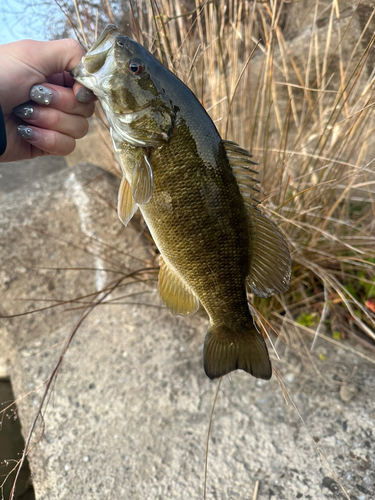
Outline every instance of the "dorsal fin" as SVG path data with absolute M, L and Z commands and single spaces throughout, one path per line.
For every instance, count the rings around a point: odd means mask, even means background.
M 159 289 L 159 294 L 163 302 L 173 314 L 180 315 L 187 315 L 196 312 L 199 307 L 199 300 L 191 290 L 169 266 L 165 262 L 162 256 L 160 254 Z
M 289 251 L 284 238 L 273 222 L 263 215 L 257 207 L 260 202 L 255 198 L 255 194 L 260 192 L 256 186 L 260 181 L 253 176 L 259 175 L 257 171 L 248 166 L 257 164 L 251 160 L 252 154 L 231 141 L 223 141 L 228 158 L 247 208 L 249 225 L 250 251 L 249 273 L 247 279 L 248 284 L 252 292 L 263 298 L 269 297 L 276 293 L 284 292 L 289 288 L 291 269 L 291 260 Z
M 256 206 L 260 203 L 255 194 L 260 192 L 257 186 L 260 181 L 254 176 L 258 176 L 260 173 L 249 166 L 258 164 L 252 160 L 251 161 L 252 156 L 250 152 L 242 148 L 236 143 L 229 141 L 223 141 L 226 153 L 244 200 L 247 205 Z

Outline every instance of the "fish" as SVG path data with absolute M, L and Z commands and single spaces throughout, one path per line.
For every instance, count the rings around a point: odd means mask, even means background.
M 248 290 L 263 299 L 289 289 L 291 270 L 291 258 L 285 239 L 274 223 L 261 212 L 257 198 L 259 192 L 256 165 L 251 154 L 234 142 L 223 140 L 208 114 L 190 89 L 138 42 L 119 33 L 116 26 L 108 25 L 81 61 L 70 73 L 73 77 L 97 96 L 108 120 L 113 143 L 123 174 L 118 193 L 118 215 L 125 227 L 139 208 L 160 252 L 160 265 L 158 289 L 161 300 L 173 314 L 186 315 L 196 312 L 201 304 L 209 316 L 209 326 L 203 346 L 203 364 L 206 375 L 211 379 L 219 378 L 237 369 L 243 370 L 258 378 L 271 379 L 272 368 L 266 343 L 254 320 L 248 301 Z

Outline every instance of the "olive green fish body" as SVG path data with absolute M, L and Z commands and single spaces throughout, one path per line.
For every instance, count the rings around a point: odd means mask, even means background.
M 176 125 L 170 139 L 166 144 L 152 152 L 150 156 L 155 181 L 153 195 L 148 203 L 140 206 L 143 215 L 155 241 L 164 259 L 197 296 L 209 314 L 213 322 L 233 320 L 235 309 L 246 311 L 246 320 L 252 319 L 247 304 L 245 282 L 249 265 L 249 239 L 246 209 L 236 181 L 225 154 L 224 148 L 219 137 L 212 153 L 216 158 L 214 166 L 204 161 L 198 152 L 194 137 L 182 118 Z M 132 150 L 130 146 L 125 158 L 120 154 L 125 163 L 131 163 Z M 191 186 L 200 186 L 197 190 Z
M 261 214 L 257 207 L 259 202 L 253 196 L 257 188 L 250 153 L 231 142 L 222 140 L 210 118 L 190 90 L 138 43 L 118 34 L 115 27 L 109 26 L 72 73 L 75 78 L 97 94 L 109 121 L 114 145 L 124 174 L 119 191 L 118 210 L 119 216 L 125 226 L 139 206 L 160 252 L 159 294 L 164 302 L 174 314 L 189 314 L 196 311 L 200 301 L 211 319 L 204 347 L 204 367 L 209 378 L 216 378 L 239 368 L 261 378 L 270 378 L 272 372 L 266 345 L 252 318 L 247 301 L 247 285 L 257 296 L 266 297 L 288 288 L 290 275 L 290 256 L 283 238 L 272 222 Z

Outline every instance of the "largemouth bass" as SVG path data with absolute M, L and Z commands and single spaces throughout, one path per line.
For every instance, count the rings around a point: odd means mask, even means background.
M 174 314 L 187 315 L 195 312 L 201 303 L 209 315 L 210 323 L 204 345 L 204 368 L 208 378 L 218 378 L 238 368 L 259 378 L 270 379 L 272 371 L 267 348 L 263 337 L 254 323 L 247 301 L 247 285 L 257 296 L 264 297 L 288 290 L 291 271 L 290 255 L 283 237 L 274 224 L 259 211 L 256 198 L 257 182 L 251 154 L 233 142 L 223 140 L 209 116 L 191 91 L 142 46 L 134 40 L 119 34 L 115 26 L 109 25 L 71 73 L 78 82 L 95 92 L 109 121 L 113 141 L 123 173 L 118 199 L 118 216 L 126 226 L 139 206 L 160 253 L 159 293 L 163 302 Z

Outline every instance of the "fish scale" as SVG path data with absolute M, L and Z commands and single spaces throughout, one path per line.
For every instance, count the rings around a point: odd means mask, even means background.
M 228 162 L 224 156 L 217 161 L 223 164 L 217 169 L 204 169 L 204 162 L 200 156 L 195 157 L 195 162 L 185 162 L 184 152 L 193 140 L 192 134 L 186 126 L 177 124 L 169 142 L 154 152 L 151 157 L 155 178 L 155 186 L 153 198 L 146 205 L 141 207 L 142 212 L 158 247 L 162 254 L 197 295 L 212 319 L 219 316 L 218 310 L 226 303 L 230 309 L 229 304 L 239 298 L 243 299 L 244 284 L 248 269 L 248 237 L 245 204 L 238 203 L 235 210 L 230 205 L 234 197 L 243 202 Z M 218 187 L 211 197 L 201 196 L 201 190 L 192 190 L 179 173 L 183 169 L 191 180 L 195 176 L 204 177 L 207 184 Z M 173 197 L 174 211 L 163 213 L 163 217 L 159 216 L 162 210 L 158 201 L 158 192 L 167 192 Z M 170 149 L 178 149 L 181 154 L 168 161 Z M 213 292 L 224 300 L 213 299 Z M 212 209 L 212 196 L 215 201 L 216 209 Z M 217 227 L 214 232 L 211 228 L 213 221 Z M 177 239 L 181 242 L 177 249 L 175 245 Z M 211 221 L 214 212 L 215 220 Z M 198 268 L 204 272 L 197 272 Z
M 253 319 L 247 302 L 247 286 L 257 295 L 264 297 L 287 290 L 289 286 L 291 263 L 287 245 L 275 225 L 260 212 L 255 194 L 259 191 L 250 153 L 232 142 L 222 140 L 214 124 L 192 92 L 175 76 L 138 43 L 119 34 L 115 26 L 108 26 L 81 62 L 72 72 L 73 77 L 96 93 L 108 118 L 115 149 L 123 172 L 119 193 L 118 213 L 125 226 L 139 206 L 160 253 L 159 293 L 164 304 L 175 314 L 190 314 L 196 311 L 201 303 L 209 315 L 210 323 L 204 346 L 204 369 L 209 378 L 217 378 L 237 369 L 242 369 L 257 377 L 267 379 L 271 377 L 272 371 L 266 344 Z

